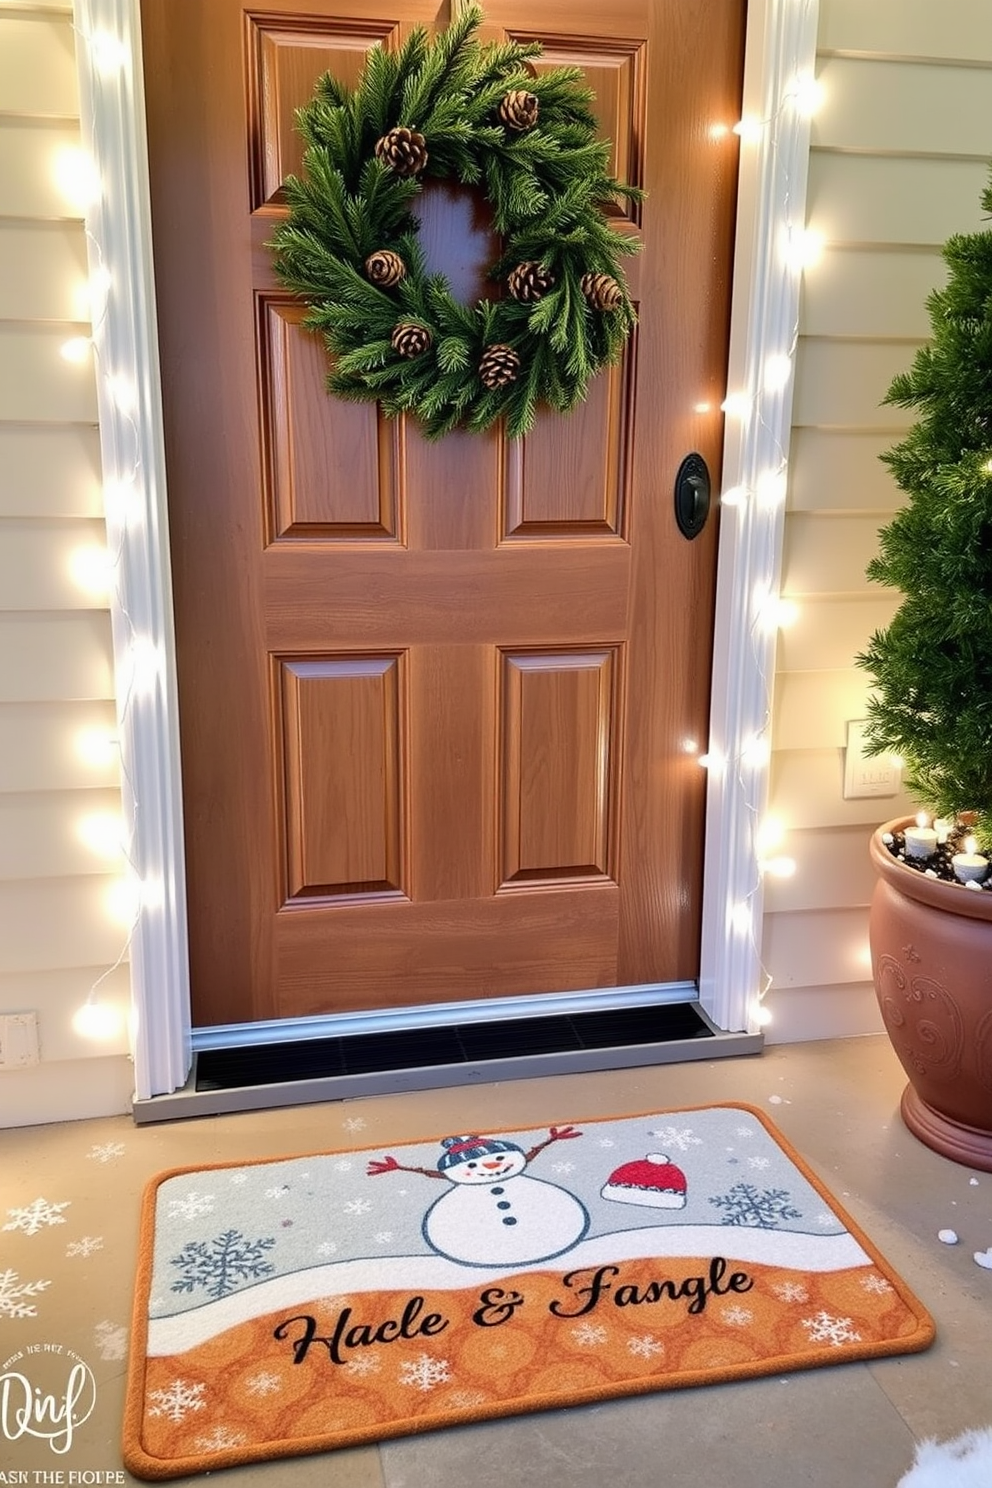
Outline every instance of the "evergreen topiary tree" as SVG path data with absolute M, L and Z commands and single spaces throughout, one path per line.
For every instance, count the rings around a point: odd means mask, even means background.
M 919 420 L 904 440 L 882 456 L 909 500 L 880 534 L 880 551 L 867 567 L 868 578 L 901 591 L 905 597 L 887 629 L 875 633 L 856 663 L 872 675 L 875 691 L 867 706 L 867 736 L 871 753 L 896 752 L 906 761 L 906 786 L 933 814 L 950 819 L 963 812 L 977 813 L 972 830 L 985 850 L 992 848 L 992 229 L 952 236 L 942 251 L 948 270 L 948 284 L 927 298 L 932 340 L 917 352 L 910 371 L 894 378 L 885 402 L 920 411 Z M 992 218 L 992 183 L 982 195 L 983 209 Z

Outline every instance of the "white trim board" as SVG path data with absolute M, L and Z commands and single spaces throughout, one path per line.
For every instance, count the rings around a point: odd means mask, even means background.
M 108 544 L 118 560 L 118 579 L 111 602 L 126 816 L 132 825 L 130 861 L 142 887 L 130 940 L 136 1094 L 141 1100 L 182 1088 L 190 1069 L 192 1045 L 174 638 L 141 64 L 139 0 L 75 0 L 83 141 L 97 168 L 103 189 L 86 215 L 91 267 L 111 274 L 106 308 L 93 328 L 98 357 L 98 406 L 105 481 L 127 477 L 131 514 L 117 501 L 108 509 Z M 783 502 L 754 499 L 721 515 L 709 753 L 726 764 L 709 772 L 699 1004 L 720 1030 L 754 1032 L 762 971 L 759 953 L 762 899 L 754 841 L 755 825 L 765 804 L 775 638 L 758 620 L 756 595 L 777 593 L 784 517 Z M 759 139 L 742 139 L 728 388 L 751 390 L 750 413 L 742 420 L 727 418 L 722 487 L 757 488 L 764 473 L 784 472 L 789 444 L 793 373 L 778 387 L 766 388 L 762 372 L 770 357 L 794 352 L 798 324 L 799 274 L 784 267 L 787 236 L 803 227 L 810 121 L 785 99 L 790 82 L 813 71 L 819 0 L 751 0 L 748 12 L 743 114 L 766 123 Z

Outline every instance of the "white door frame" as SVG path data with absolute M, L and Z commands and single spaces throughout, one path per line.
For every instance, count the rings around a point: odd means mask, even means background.
M 116 565 L 111 607 L 125 817 L 131 826 L 128 860 L 135 879 L 136 911 L 130 942 L 136 1094 L 141 1100 L 180 1088 L 188 1078 L 192 1046 L 175 651 L 140 43 L 139 0 L 75 0 L 83 144 L 95 167 L 94 199 L 86 217 L 91 272 L 104 300 L 93 327 L 109 550 Z M 813 76 L 818 0 L 751 0 L 748 13 L 744 100 L 739 187 L 722 490 L 744 498 L 722 512 L 716 602 L 699 996 L 702 1008 L 720 1029 L 756 1031 L 764 978 L 760 952 L 762 889 L 756 830 L 766 802 L 775 637 L 767 603 L 778 595 L 800 285 L 795 251 L 804 227 L 809 120 L 797 81 Z M 734 142 L 714 137 L 714 148 L 735 148 Z

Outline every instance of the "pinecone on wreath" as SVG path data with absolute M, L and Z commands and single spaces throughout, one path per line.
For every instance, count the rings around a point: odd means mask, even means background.
M 500 121 L 507 127 L 517 132 L 522 132 L 532 128 L 537 124 L 539 109 L 539 99 L 533 94 L 523 89 L 515 89 L 508 92 L 500 102 L 498 113 Z
M 495 390 L 514 382 L 518 377 L 521 365 L 519 355 L 508 345 L 501 342 L 486 347 L 479 364 L 479 376 L 485 387 L 491 390 Z
M 619 307 L 622 302 L 623 294 L 620 284 L 610 275 L 603 273 L 587 273 L 581 278 L 580 287 L 583 294 L 594 309 L 600 311 L 610 311 Z
M 413 358 L 430 349 L 433 343 L 431 332 L 424 326 L 410 322 L 400 322 L 394 329 L 391 336 L 391 345 L 398 355 L 405 358 Z
M 406 276 L 406 267 L 400 256 L 391 250 L 378 250 L 365 260 L 365 273 L 370 282 L 382 288 L 392 287 Z
M 523 302 L 530 302 L 538 300 L 554 286 L 555 280 L 554 275 L 541 264 L 534 261 L 526 261 L 517 265 L 509 274 L 507 282 L 510 293 L 515 300 Z
M 412 177 L 425 169 L 428 159 L 428 152 L 423 134 L 404 126 L 398 126 L 391 129 L 376 142 L 375 157 L 386 164 L 400 177 Z

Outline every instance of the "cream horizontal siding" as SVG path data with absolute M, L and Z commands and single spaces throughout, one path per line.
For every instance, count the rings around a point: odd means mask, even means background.
M 867 908 L 873 885 L 866 840 L 878 822 L 916 809 L 906 794 L 844 801 L 844 749 L 848 721 L 863 717 L 870 682 L 853 662 L 874 631 L 890 621 L 900 596 L 868 584 L 863 570 L 877 548 L 877 533 L 903 499 L 879 456 L 908 430 L 913 415 L 883 403 L 892 376 L 906 370 L 930 331 L 925 298 L 946 280 L 939 247 L 950 235 L 984 227 L 980 199 L 992 154 L 992 8 L 983 0 L 821 0 L 817 75 L 824 96 L 813 122 L 806 219 L 825 244 L 822 256 L 805 274 L 800 316 L 782 589 L 796 607 L 796 622 L 781 632 L 776 671 L 769 809 L 788 830 L 783 848 L 798 864 L 795 877 L 766 885 L 763 955 L 770 981 L 771 1040 L 863 1033 L 879 1028 L 866 952 Z
M 42 1063 L 34 1068 L 0 1073 L 0 1126 L 124 1111 L 132 1085 L 124 1028 L 111 1042 L 94 1043 L 75 1032 L 72 1017 L 97 983 L 102 997 L 126 1011 L 128 1000 L 127 946 L 129 905 L 121 900 L 123 857 L 112 835 L 121 818 L 110 626 L 105 597 L 87 581 L 86 560 L 105 551 L 94 371 L 91 359 L 70 363 L 60 352 L 70 338 L 89 335 L 86 242 L 78 207 L 64 194 L 61 162 L 78 144 L 78 107 L 71 12 L 64 5 L 0 3 L 0 1011 L 36 1011 Z

